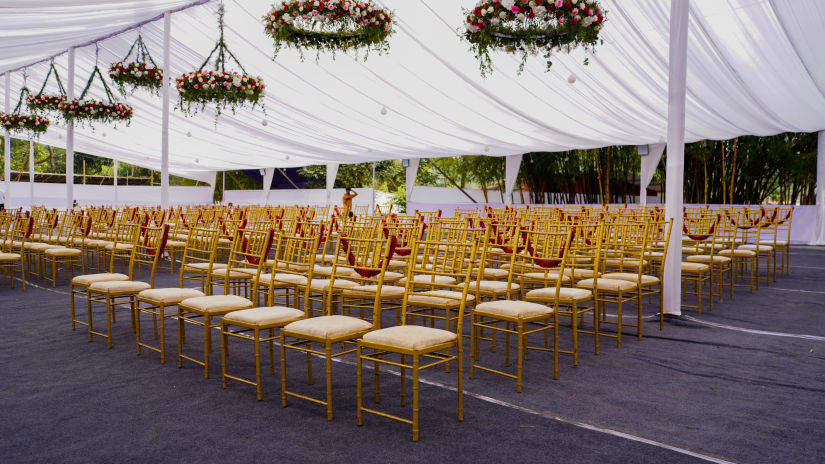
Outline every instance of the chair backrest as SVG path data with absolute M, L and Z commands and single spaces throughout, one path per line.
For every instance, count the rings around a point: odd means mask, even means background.
M 278 241 L 278 249 L 275 254 L 273 277 L 270 281 L 269 296 L 274 295 L 274 289 L 276 285 L 284 283 L 292 284 L 305 278 L 305 284 L 300 288 L 303 298 L 304 312 L 307 317 L 311 312 L 311 301 L 309 297 L 311 282 L 313 278 L 317 254 L 321 246 L 322 237 L 318 235 L 309 236 L 289 235 L 281 235 Z M 269 300 L 268 305 L 273 305 L 273 301 Z
M 260 275 L 261 269 L 265 267 L 270 252 L 275 239 L 275 231 L 271 228 L 267 230 L 248 230 L 240 227 L 236 232 L 234 237 L 232 246 L 227 263 L 229 271 L 233 270 L 242 270 L 252 275 L 257 279 Z M 225 284 L 224 289 L 228 293 L 229 286 Z
M 477 271 L 475 280 L 472 276 L 474 266 L 478 264 L 484 241 L 489 241 L 489 228 L 479 240 L 476 236 L 470 236 L 470 240 L 458 241 L 426 240 L 416 241 L 413 246 L 413 254 L 423 256 L 425 265 L 410 267 L 402 305 L 401 325 L 406 325 L 408 320 L 407 313 L 409 297 L 417 287 L 426 290 L 450 290 L 457 293 L 455 297 L 460 303 L 457 312 L 455 329 L 458 334 L 463 334 L 463 323 L 467 302 L 467 296 L 472 290 L 472 286 L 482 279 L 483 273 Z M 448 277 L 455 283 L 447 283 L 438 277 Z M 453 299 L 445 294 L 444 298 Z M 424 276 L 416 279 L 415 276 Z
M 181 261 L 181 274 L 183 274 L 186 265 L 192 265 L 202 263 L 207 263 L 210 273 L 216 257 L 216 251 L 220 235 L 218 229 L 213 227 L 199 227 L 193 226 L 188 229 L 186 244 Z
M 148 266 L 150 269 L 150 285 L 154 288 L 155 276 L 156 272 L 167 242 L 170 229 L 168 223 L 158 227 L 146 225 L 144 226 L 138 226 L 138 233 L 134 240 L 129 265 L 129 276 L 130 280 L 134 278 L 134 274 L 136 266 Z
M 517 282 L 523 291 L 532 287 L 547 288 L 555 288 L 555 297 L 558 297 L 565 273 L 566 263 L 569 255 L 575 255 L 575 248 L 578 242 L 573 238 L 579 231 L 573 228 L 565 232 L 548 232 L 532 230 L 524 227 L 517 235 L 524 248 L 523 252 L 513 253 L 514 260 L 513 267 L 514 271 L 513 280 Z

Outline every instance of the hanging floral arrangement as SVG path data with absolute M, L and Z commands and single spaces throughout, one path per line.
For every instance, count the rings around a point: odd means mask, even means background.
M 598 36 L 605 19 L 604 12 L 595 0 L 500 0 L 496 1 L 482 0 L 470 11 L 465 10 L 466 18 L 464 29 L 464 36 L 470 43 L 479 62 L 482 76 L 492 73 L 491 51 L 498 50 L 522 55 L 518 73 L 522 72 L 527 59 L 531 55 L 542 55 L 546 61 L 548 71 L 552 65 L 551 56 L 554 51 L 569 51 L 579 46 L 594 48 L 600 41 Z
M 392 24 L 393 18 L 390 12 L 374 6 L 368 1 L 348 1 L 318 0 L 314 1 L 292 0 L 276 6 L 263 18 L 266 23 L 265 30 L 275 41 L 275 56 L 284 47 L 298 49 L 303 59 L 303 51 L 307 49 L 315 49 L 317 58 L 322 51 L 346 51 L 363 48 L 367 51 L 376 50 L 381 53 L 389 49 L 388 37 L 393 33 Z
M 11 114 L 0 113 L 0 125 L 8 131 L 18 133 L 28 133 L 35 136 L 47 132 L 50 122 L 46 117 L 35 114 L 29 114 L 21 113 L 23 102 L 31 95 L 29 90 L 26 85 L 27 75 L 24 69 L 23 76 L 23 83 L 17 103 Z
M 204 108 L 206 104 L 214 104 L 219 115 L 228 107 L 233 113 L 250 102 L 253 109 L 262 99 L 265 95 L 265 86 L 261 77 L 247 74 L 240 62 L 228 48 L 224 40 L 224 9 L 222 4 L 218 11 L 219 39 L 215 46 L 199 69 L 190 73 L 185 73 L 176 79 L 176 85 L 179 96 L 178 108 L 188 115 L 193 115 Z M 229 71 L 225 69 L 226 62 L 231 59 L 243 72 Z M 210 63 L 214 55 L 214 69 L 205 69 Z
M 66 121 L 75 123 L 94 122 L 115 123 L 123 121 L 129 122 L 133 115 L 133 110 L 130 105 L 116 101 L 97 64 L 91 74 L 84 89 L 81 94 L 79 99 L 61 102 L 58 108 Z M 96 76 L 100 79 L 108 100 L 102 100 L 84 99 L 94 81 Z
M 137 88 L 145 88 L 157 96 L 163 83 L 163 69 L 156 65 L 142 39 L 139 34 L 122 61 L 110 64 L 109 76 L 116 85 L 121 94 L 133 93 Z M 135 51 L 135 60 L 130 62 L 129 58 Z
M 26 103 L 30 110 L 37 112 L 52 111 L 57 111 L 59 104 L 67 100 L 66 92 L 61 80 L 52 60 L 46 77 L 38 93 L 33 95 L 29 94 L 26 98 Z M 45 93 L 46 86 L 53 74 L 59 89 L 59 93 L 55 94 Z

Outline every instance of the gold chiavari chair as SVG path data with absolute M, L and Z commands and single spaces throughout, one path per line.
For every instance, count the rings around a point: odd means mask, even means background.
M 638 285 L 634 282 L 624 280 L 596 277 L 589 279 L 580 280 L 574 285 L 578 288 L 591 290 L 595 296 L 600 328 L 607 324 L 616 326 L 617 347 L 621 348 L 621 338 L 623 327 L 627 325 L 636 326 L 638 339 L 642 338 L 642 326 L 641 299 Z M 640 244 L 636 239 L 639 233 L 646 234 L 646 224 L 640 229 L 638 224 L 629 221 L 622 224 L 609 224 L 602 229 L 603 235 L 601 241 L 602 245 L 600 254 L 606 258 L 601 260 L 599 274 L 604 274 L 603 269 L 607 266 L 621 270 L 634 269 L 638 275 L 647 264 L 643 257 L 646 245 L 643 240 Z M 631 301 L 635 303 L 638 315 L 636 324 L 626 324 L 623 320 L 623 305 Z M 616 322 L 607 319 L 606 303 L 615 303 L 617 307 L 617 318 Z M 604 336 L 612 336 L 603 332 L 599 333 Z
M 780 268 L 782 277 L 789 273 L 790 243 L 790 237 L 792 217 L 794 208 L 793 206 L 783 207 L 774 207 L 770 219 L 772 224 L 771 228 L 773 232 L 772 237 L 761 241 L 773 247 L 775 254 L 781 255 L 781 264 Z
M 333 308 L 337 307 L 332 301 L 334 294 L 345 290 L 336 280 L 335 271 L 338 261 L 333 264 L 333 271 L 327 286 L 327 304 L 324 316 L 312 317 L 291 323 L 282 328 L 280 337 L 281 357 L 282 406 L 286 407 L 288 397 L 298 398 L 326 406 L 328 421 L 333 419 L 332 384 L 332 359 L 357 351 L 355 347 L 348 347 L 356 344 L 356 340 L 371 330 L 381 327 L 381 298 L 374 298 L 371 314 L 361 313 L 362 317 L 347 316 L 342 314 L 333 314 Z M 286 357 L 287 349 L 306 353 L 308 382 L 312 384 L 312 355 L 324 356 L 325 361 L 326 397 L 322 400 L 298 393 L 287 389 Z M 391 253 L 392 239 L 376 238 L 355 238 L 341 234 L 345 241 L 339 240 L 337 247 L 342 250 L 346 247 L 345 255 L 354 255 L 357 261 L 355 265 L 361 275 L 370 274 L 374 276 L 386 271 L 389 261 L 388 257 Z M 380 280 L 374 295 L 381 295 L 381 284 Z M 312 348 L 312 344 L 321 344 L 322 350 Z M 340 344 L 340 350 L 332 350 Z
M 226 267 L 218 269 L 213 268 L 207 279 L 206 287 L 208 296 L 214 294 L 214 285 L 223 285 L 223 294 L 227 296 L 231 293 L 240 296 L 242 292 L 246 298 L 253 297 L 255 284 L 266 265 L 275 236 L 274 229 L 270 229 L 266 231 L 238 228 L 233 239 Z M 263 260 L 258 259 L 262 254 Z M 219 248 L 221 243 L 219 238 Z
M 408 280 L 401 318 L 398 325 L 365 333 L 357 343 L 357 387 L 358 425 L 363 425 L 364 412 L 410 424 L 413 432 L 413 441 L 419 441 L 419 376 L 421 370 L 457 361 L 458 420 L 463 421 L 463 371 L 462 322 L 467 303 L 472 301 L 470 291 L 472 265 L 463 265 L 463 274 L 455 280 L 463 282 L 450 287 L 457 304 L 457 324 L 454 331 L 411 324 L 411 319 L 407 317 L 408 298 L 413 294 L 413 279 Z M 406 419 L 363 406 L 363 370 L 363 361 L 374 362 L 375 392 L 375 402 L 380 401 L 380 364 L 401 367 L 401 405 L 406 403 L 406 378 L 408 369 L 412 371 L 412 419 Z M 414 253 L 429 256 L 449 255 L 456 261 L 473 263 L 478 257 L 478 240 L 473 240 L 462 243 L 450 243 L 450 249 L 445 254 L 444 242 L 416 241 L 413 246 Z M 431 269 L 418 269 L 419 275 L 430 274 L 434 277 L 438 275 L 453 278 L 452 273 L 442 274 L 438 262 L 434 261 Z M 400 355 L 400 363 L 387 359 L 387 355 Z
M 51 273 L 51 279 L 47 278 L 45 271 L 43 277 L 44 282 L 50 280 L 54 288 L 56 287 L 57 275 L 57 270 L 60 265 L 64 266 L 68 282 L 73 278 L 75 265 L 80 265 L 81 272 L 85 271 L 85 262 L 83 250 L 78 248 L 71 247 L 75 242 L 77 238 L 84 237 L 91 226 L 91 218 L 84 215 L 76 215 L 72 214 L 71 220 L 67 221 L 72 225 L 70 233 L 66 237 L 65 246 L 47 249 L 43 251 L 46 266 L 50 267 Z
M 723 210 L 723 221 L 727 220 L 725 227 L 730 229 L 731 238 L 724 249 L 719 250 L 719 255 L 732 258 L 731 285 L 735 287 L 744 287 L 749 288 L 751 293 L 759 287 L 758 270 L 758 255 L 756 251 L 739 247 L 747 243 L 747 231 L 753 227 L 747 214 L 740 208 Z M 737 283 L 744 278 L 747 273 L 750 280 L 747 285 Z M 733 299 L 733 291 L 730 295 Z
M 767 214 L 767 210 L 761 206 L 757 209 L 751 210 L 750 208 L 744 209 L 749 212 L 748 219 L 750 219 L 751 227 L 743 229 L 743 239 L 744 243 L 738 246 L 737 249 L 754 251 L 756 254 L 756 266 L 755 271 L 757 282 L 756 288 L 758 289 L 760 281 L 763 277 L 760 269 L 765 269 L 765 273 L 764 280 L 766 285 L 770 285 L 772 274 L 775 281 L 776 267 L 776 258 L 775 251 L 772 245 L 764 243 L 763 236 L 763 230 L 772 226 L 772 220 Z
M 211 330 L 220 326 L 220 322 L 215 320 L 230 312 L 255 307 L 254 303 L 249 299 L 238 295 L 229 295 L 228 282 L 224 282 L 224 295 L 213 295 L 190 298 L 178 303 L 178 367 L 182 367 L 184 359 L 204 367 L 204 377 L 209 378 L 212 343 Z M 259 279 L 262 270 L 265 266 L 274 240 L 275 232 L 271 227 L 268 231 L 239 229 L 234 238 L 226 274 L 227 280 L 233 278 L 233 269 L 245 269 L 242 273 L 248 276 L 246 283 Z M 185 325 L 188 322 L 204 327 L 204 338 L 203 361 L 182 353 L 185 340 Z M 211 283 L 206 287 L 211 289 Z
M 34 218 L 30 217 L 20 216 L 15 218 L 10 214 L 4 214 L 4 237 L 2 251 L 0 251 L 0 268 L 3 272 L 4 284 L 9 276 L 11 288 L 14 288 L 14 270 L 19 266 L 20 277 L 23 291 L 25 291 L 25 259 L 26 249 L 24 245 L 31 229 L 34 224 Z M 15 246 L 15 242 L 20 244 Z
M 520 232 L 514 235 L 525 250 L 511 253 L 516 274 L 521 286 L 534 286 L 547 290 L 554 290 L 554 304 L 550 306 L 536 302 L 511 299 L 495 300 L 477 304 L 472 313 L 471 350 L 471 362 L 470 377 L 474 378 L 476 368 L 485 371 L 516 379 L 518 393 L 522 391 L 523 363 L 528 349 L 553 351 L 554 378 L 558 378 L 558 301 L 561 285 L 564 278 L 564 263 L 568 248 L 568 235 L 564 233 L 551 233 L 525 231 L 523 239 Z M 490 329 L 494 340 L 499 332 L 505 333 L 505 367 L 510 367 L 510 338 L 515 335 L 517 343 L 516 356 L 517 368 L 514 374 L 479 364 L 481 329 Z M 528 345 L 527 337 L 532 334 L 544 332 L 546 341 L 551 329 L 553 330 L 553 348 Z
M 703 248 L 703 253 L 695 254 L 690 254 L 685 258 L 686 262 L 707 264 L 710 268 L 708 279 L 708 288 L 709 310 L 712 311 L 714 297 L 721 301 L 724 283 L 724 275 L 730 273 L 731 263 L 731 258 L 726 256 L 719 256 L 718 251 L 725 248 L 726 232 L 726 225 L 720 213 L 710 213 L 699 221 L 693 224 L 693 230 L 689 229 L 686 223 L 683 228 L 683 232 L 691 241 L 691 246 Z M 701 296 L 699 296 L 699 306 L 701 306 Z M 734 289 L 731 285 L 731 294 Z M 701 314 L 701 307 L 698 313 Z
M 302 319 L 310 312 L 309 283 L 312 279 L 316 252 L 319 247 L 320 236 L 316 235 L 311 237 L 285 236 L 280 247 L 284 250 L 277 254 L 281 257 L 275 263 L 289 263 L 289 266 L 281 267 L 279 272 L 268 278 L 268 306 L 241 310 L 228 313 L 221 319 L 222 387 L 227 389 L 227 380 L 231 379 L 256 387 L 258 400 L 262 400 L 261 352 L 261 343 L 268 343 L 270 362 L 270 374 L 274 374 L 274 340 L 281 336 L 275 334 L 275 330 Z M 255 382 L 227 373 L 228 367 L 227 358 L 230 339 L 246 340 L 253 342 L 256 371 Z M 272 296 L 279 283 L 294 285 L 295 291 L 294 295 L 295 307 L 281 306 L 273 306 Z M 304 304 L 299 310 L 299 301 Z
M 183 288 L 185 280 L 196 280 L 200 283 L 200 291 L 207 292 L 206 281 L 214 269 L 225 269 L 229 264 L 214 262 L 217 258 L 218 241 L 220 236 L 218 229 L 213 227 L 193 226 L 188 229 L 186 241 L 187 245 L 182 256 L 180 268 L 179 287 Z
M 132 244 L 132 250 L 129 262 L 129 269 L 128 280 L 95 281 L 86 287 L 88 316 L 87 321 L 90 342 L 95 334 L 106 338 L 108 348 L 112 348 L 112 323 L 115 318 L 114 312 L 118 305 L 128 304 L 130 311 L 133 329 L 136 330 L 136 305 L 137 295 L 143 290 L 154 288 L 155 274 L 168 237 L 169 226 L 158 227 L 139 226 L 139 231 Z M 107 332 L 103 333 L 94 331 L 93 324 L 92 306 L 94 302 L 106 304 Z M 133 280 L 136 269 L 144 265 L 150 268 L 149 283 Z

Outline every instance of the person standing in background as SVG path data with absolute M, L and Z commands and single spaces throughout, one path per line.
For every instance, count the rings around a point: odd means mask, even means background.
M 354 191 L 350 188 L 346 186 L 346 189 L 342 199 L 344 208 L 347 216 L 350 217 L 352 216 L 352 199 L 358 195 L 358 193 Z
M 0 211 L 6 210 L 5 209 L 5 191 L 4 189 L 0 189 Z

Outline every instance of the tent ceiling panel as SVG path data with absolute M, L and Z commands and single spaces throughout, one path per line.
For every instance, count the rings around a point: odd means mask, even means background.
M 229 111 L 217 117 L 209 106 L 192 118 L 173 110 L 170 121 L 170 171 L 177 174 L 221 170 L 477 154 L 502 155 L 624 144 L 647 144 L 666 140 L 669 0 L 601 1 L 609 15 L 595 54 L 579 50 L 555 56 L 549 73 L 540 58 L 530 59 L 522 74 L 517 76 L 518 57 L 495 53 L 493 75 L 483 79 L 468 44 L 459 39 L 463 8 L 471 7 L 472 0 L 385 0 L 380 3 L 395 11 L 397 20 L 389 54 L 364 56 L 306 54 L 303 60 L 294 50 L 283 50 L 273 62 L 273 43 L 264 33 L 260 18 L 271 8 L 271 0 L 226 0 L 226 41 L 251 74 L 263 76 L 267 87 L 265 109 Z M 728 0 L 691 2 L 689 32 L 686 121 L 686 141 L 729 138 L 745 134 L 767 135 L 785 131 L 813 131 L 825 129 L 825 63 L 816 47 L 825 41 L 825 3 L 817 0 Z M 71 44 L 80 45 L 169 11 L 201 2 L 160 0 L 122 2 L 91 0 L 75 0 L 68 2 L 13 2 L 0 19 L 0 73 L 56 54 Z M 160 164 L 161 99 L 140 91 L 128 99 L 136 114 L 129 126 L 76 129 L 75 149 L 157 169 Z M 172 77 L 198 68 L 217 40 L 215 0 L 174 13 L 172 24 Z M 155 21 L 100 42 L 98 62 L 104 72 L 112 61 L 120 60 L 140 32 L 157 61 L 162 53 L 162 21 Z M 78 93 L 95 64 L 95 46 L 77 49 L 76 84 Z M 28 86 L 36 90 L 46 73 L 48 62 L 30 66 Z M 60 146 L 65 142 L 65 126 L 56 125 L 40 140 Z M 12 73 L 13 101 L 22 83 L 22 73 Z M 66 55 L 54 60 L 66 82 Z M 91 92 L 100 98 L 102 88 Z

